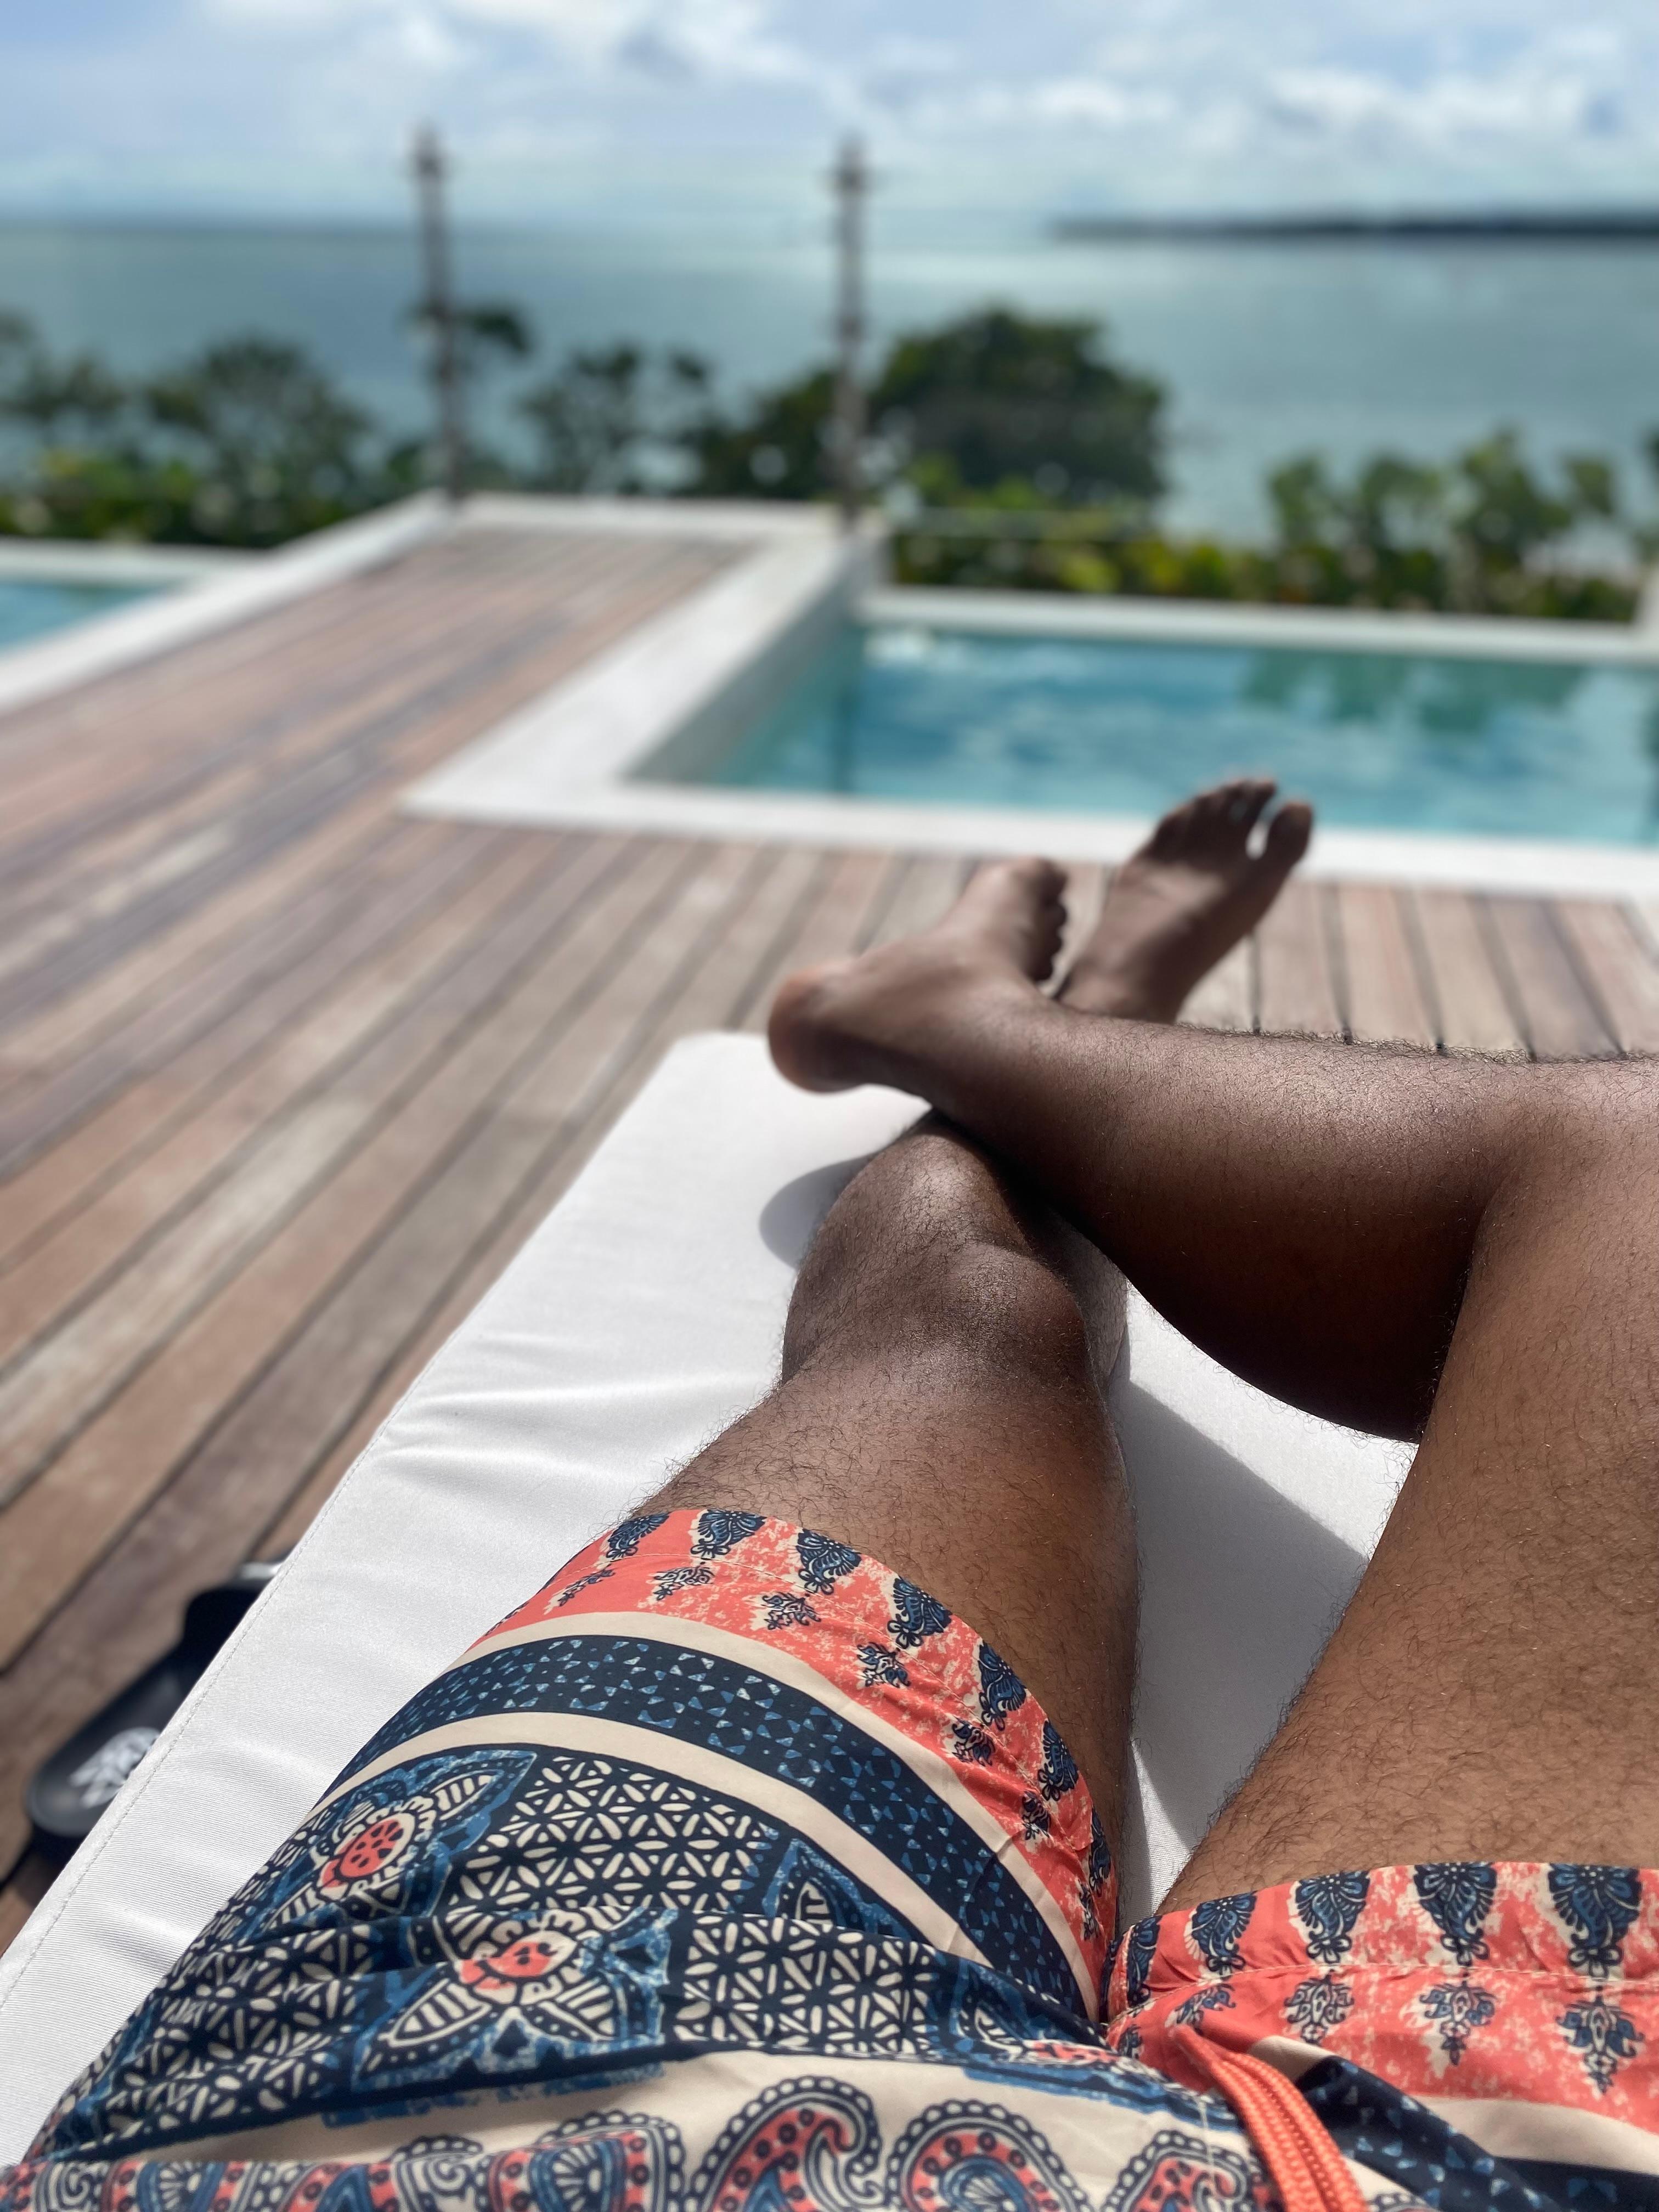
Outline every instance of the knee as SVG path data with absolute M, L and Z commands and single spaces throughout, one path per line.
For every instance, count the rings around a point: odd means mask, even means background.
M 921 1132 L 884 1157 L 849 1187 L 825 1221 L 806 1259 L 791 1308 L 784 1349 L 785 1376 L 826 1355 L 848 1361 L 929 1364 L 964 1382 L 972 1371 L 1072 1377 L 1089 1371 L 1089 1339 L 1076 1298 L 1048 1255 L 1035 1249 L 987 1164 L 958 1140 Z
M 872 1264 L 867 1255 L 856 1273 L 830 1275 L 834 1255 L 829 1252 L 803 1283 L 790 1313 L 782 1362 L 786 1376 L 819 1359 L 927 1373 L 951 1388 L 1000 1389 L 1014 1384 L 1071 1387 L 1090 1380 L 1087 1330 L 1076 1300 L 1063 1280 L 1030 1252 L 972 1237 L 943 1237 L 910 1248 L 894 1265 Z
M 995 1378 L 1033 1380 L 1065 1387 L 1089 1381 L 1089 1335 L 1078 1301 L 1068 1285 L 1045 1261 L 1024 1252 L 988 1243 L 969 1243 L 955 1253 L 928 1284 L 917 1286 L 910 1323 L 916 1335 L 944 1358 Z
M 1659 1188 L 1659 1059 L 1590 1062 L 1549 1066 L 1534 1071 L 1542 1079 L 1529 1103 L 1521 1147 L 1524 1179 L 1530 1184 L 1612 1181 L 1627 1189 L 1634 1203 Z

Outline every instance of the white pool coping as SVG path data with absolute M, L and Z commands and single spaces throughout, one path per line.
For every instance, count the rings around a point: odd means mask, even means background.
M 511 823 L 580 823 L 725 836 L 724 828 L 700 828 L 705 800 L 722 817 L 720 795 L 678 785 L 634 783 L 629 773 L 649 757 L 679 757 L 692 764 L 718 755 L 735 733 L 770 707 L 847 621 L 874 576 L 880 544 L 874 534 L 846 535 L 825 510 L 811 509 L 776 530 L 763 510 L 730 533 L 750 544 L 748 554 L 481 738 L 404 793 L 404 805 L 418 813 Z M 770 829 L 734 832 L 769 837 Z M 679 536 L 699 534 L 682 522 Z
M 869 593 L 860 613 L 868 622 L 998 635 L 1046 635 L 1066 639 L 1184 642 L 1375 653 L 1419 653 L 1447 657 L 1621 665 L 1659 665 L 1659 629 L 1625 624 L 1232 603 L 1089 598 L 1081 595 L 894 586 Z
M 720 840 L 994 854 L 1041 850 L 1060 860 L 1116 862 L 1135 849 L 1151 824 L 1141 817 L 744 790 L 638 780 L 646 762 L 697 763 L 716 759 L 781 696 L 847 611 L 880 623 L 1014 634 L 1168 640 L 1376 652 L 1413 651 L 1619 665 L 1659 665 L 1659 634 L 1613 626 L 1141 601 L 1079 601 L 1062 595 L 855 587 L 876 555 L 872 544 L 850 550 L 819 525 L 815 551 L 811 531 L 757 554 L 477 740 L 404 795 L 405 805 L 422 813 L 497 823 L 645 832 Z M 1525 893 L 1659 898 L 1659 851 L 1574 842 L 1318 829 L 1304 872 L 1324 880 L 1376 880 Z
M 404 795 L 406 806 L 424 814 L 501 823 L 636 830 L 713 839 L 994 854 L 1042 849 L 1062 860 L 1115 861 L 1134 848 L 1149 824 L 1137 817 L 744 791 L 633 780 L 653 754 L 692 763 L 715 758 L 780 697 L 847 616 L 897 624 L 1060 637 L 1134 638 L 1659 666 L 1659 624 L 1623 626 L 875 586 L 881 556 L 880 528 L 849 539 L 826 508 L 784 503 L 482 495 L 455 513 L 428 493 L 269 553 L 32 541 L 0 541 L 0 575 L 176 584 L 177 588 L 0 653 L 0 714 L 139 662 L 381 563 L 448 531 L 500 528 L 711 540 L 749 548 L 723 574 L 474 742 Z M 1317 831 L 1306 867 L 1315 877 L 1659 899 L 1659 850 L 1578 843 L 1328 829 Z
M 0 580 L 93 585 L 166 586 L 199 580 L 260 562 L 264 554 L 232 549 L 123 543 L 0 538 Z

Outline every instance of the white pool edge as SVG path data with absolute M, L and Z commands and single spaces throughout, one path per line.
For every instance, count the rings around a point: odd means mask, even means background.
M 811 526 L 769 530 L 763 516 L 736 534 L 750 549 L 730 566 L 469 745 L 403 793 L 403 805 L 416 813 L 492 822 L 550 824 L 564 822 L 695 831 L 699 801 L 722 796 L 674 784 L 641 785 L 629 780 L 641 762 L 654 757 L 694 764 L 719 755 L 737 732 L 770 708 L 831 639 L 872 581 L 881 553 L 876 535 L 846 535 L 822 509 Z
M 1621 624 L 1319 607 L 1085 597 L 1067 594 L 961 590 L 899 586 L 872 591 L 860 610 L 863 620 L 990 635 L 1037 635 L 1082 640 L 1168 641 L 1360 653 L 1419 653 L 1447 657 L 1618 665 L 1659 665 L 1659 624 Z
M 1042 850 L 1060 860 L 1116 862 L 1135 848 L 1151 825 L 1141 817 L 751 791 L 635 780 L 653 756 L 713 760 L 781 695 L 820 643 L 848 611 L 873 621 L 1038 635 L 1134 637 L 1371 651 L 1430 651 L 1529 659 L 1659 665 L 1659 633 L 1596 625 L 1127 601 L 1078 603 L 1060 596 L 865 587 L 878 550 L 872 539 L 849 545 L 821 524 L 773 541 L 464 750 L 403 795 L 405 806 L 423 814 L 502 823 L 859 848 L 1004 854 Z M 1659 899 L 1659 850 L 1567 842 L 1331 829 L 1318 830 L 1304 872 L 1323 880 L 1385 881 L 1495 891 Z
M 214 547 L 160 545 L 139 543 L 0 538 L 0 580 L 52 582 L 96 586 L 167 586 L 198 581 L 258 564 L 267 556 L 259 552 Z

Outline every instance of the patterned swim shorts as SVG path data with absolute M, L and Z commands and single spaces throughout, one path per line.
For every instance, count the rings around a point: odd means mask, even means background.
M 1113 1954 L 1115 1875 L 1085 1784 L 1058 1734 L 1000 1656 L 928 1594 L 829 1537 L 744 1512 L 640 1515 L 596 1541 L 386 1724 L 283 1846 L 217 1916 L 56 2108 L 23 2163 L 0 2179 L 0 2212 L 843 2212 L 884 2205 L 948 2212 L 1223 2212 L 1228 2207 L 1653 2205 L 1659 2199 L 1658 1877 L 1628 1869 L 1450 1864 L 1324 1875 L 1135 1923 Z

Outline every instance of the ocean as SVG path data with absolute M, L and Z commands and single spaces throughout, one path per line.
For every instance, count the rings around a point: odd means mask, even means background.
M 1382 447 L 1435 459 L 1505 422 L 1524 431 L 1538 455 L 1594 449 L 1624 459 L 1634 505 L 1659 506 L 1635 459 L 1644 435 L 1659 427 L 1659 244 L 1064 241 L 1041 235 L 985 246 L 886 245 L 878 223 L 872 242 L 869 292 L 876 339 L 994 301 L 1036 312 L 1103 317 L 1122 359 L 1164 380 L 1171 396 L 1171 524 L 1244 533 L 1261 523 L 1262 474 L 1287 456 L 1313 449 L 1346 464 Z M 413 236 L 389 229 L 178 228 L 0 225 L 0 307 L 27 313 L 57 347 L 95 349 L 128 371 L 152 368 L 210 338 L 255 329 L 305 341 L 362 401 L 394 424 L 412 428 L 426 419 L 419 365 L 404 318 L 418 282 Z M 627 337 L 703 353 L 733 393 L 790 374 L 828 352 L 831 271 L 827 246 L 815 231 L 760 244 L 662 233 L 606 235 L 528 228 L 460 230 L 456 242 L 460 289 L 470 300 L 510 300 L 529 311 L 547 356 Z M 514 377 L 500 379 L 483 406 L 498 428 L 508 422 Z

